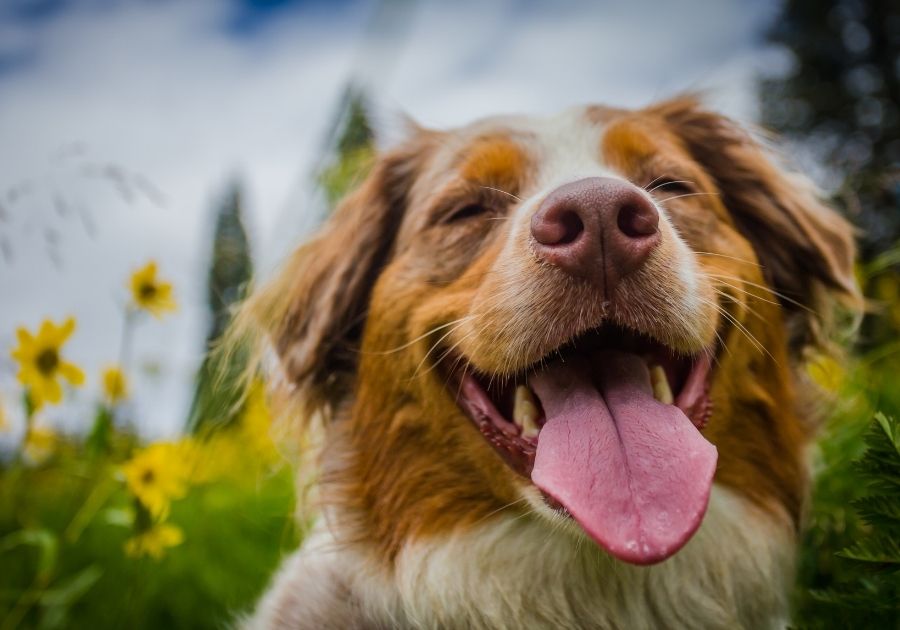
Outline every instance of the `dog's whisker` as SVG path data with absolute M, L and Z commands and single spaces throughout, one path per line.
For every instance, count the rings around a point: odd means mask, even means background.
M 778 362 L 768 349 L 734 316 L 723 307 L 715 302 L 702 298 L 697 298 L 702 302 L 711 306 L 736 327 L 751 343 L 760 353 L 765 353 L 774 361 Z
M 695 192 L 691 193 L 686 193 L 660 199 L 660 203 L 665 203 L 677 199 L 696 196 L 720 196 L 720 193 L 714 192 Z
M 741 293 L 759 300 L 760 301 L 774 305 L 779 306 L 779 303 L 775 300 L 771 300 L 760 296 L 756 293 L 747 290 L 739 286 L 728 283 L 721 280 L 717 280 L 717 283 Z M 726 295 L 728 294 L 715 286 L 713 290 L 722 295 Z
M 650 186 L 651 186 L 656 182 L 666 177 L 666 175 L 660 175 L 655 178 L 651 181 L 646 184 L 645 184 L 641 187 L 646 190 Z M 650 192 L 649 189 L 648 192 Z
M 503 194 L 508 196 L 512 198 L 518 202 L 523 202 L 523 199 L 514 194 L 495 187 L 487 186 L 483 185 L 479 187 L 484 189 L 489 190 Z
M 749 313 L 758 319 L 764 322 L 768 320 L 764 317 L 748 304 L 740 300 L 733 295 L 717 288 L 713 288 L 715 294 L 746 310 Z M 766 300 L 762 300 L 775 305 L 776 303 Z
M 694 185 L 695 182 L 687 180 L 673 180 L 664 182 L 656 186 L 651 189 L 647 190 L 648 193 L 652 193 L 654 191 L 664 187 L 676 184 L 683 184 Z
M 474 328 L 457 341 L 441 354 L 437 360 L 433 361 L 431 366 L 424 372 L 426 374 L 437 366 L 448 356 L 462 343 L 476 333 L 478 329 Z M 424 357 L 419 363 L 411 378 L 413 379 L 417 377 L 421 368 L 426 361 L 433 350 L 450 334 L 456 330 L 454 329 L 444 335 L 436 342 L 431 347 Z
M 389 350 L 375 351 L 368 351 L 367 354 L 380 355 L 385 355 L 395 353 L 407 348 L 415 344 L 425 338 L 438 331 L 448 327 L 463 323 L 468 320 L 477 317 L 474 315 L 469 315 L 437 326 L 424 333 L 404 344 L 395 348 Z
M 422 366 L 428 359 L 431 354 L 441 343 L 445 339 L 466 322 L 461 322 L 443 334 L 439 339 L 432 343 L 417 366 L 411 378 L 414 379 L 417 375 Z M 471 334 L 470 331 L 464 338 Z M 434 363 L 440 363 L 438 361 Z
M 722 274 L 708 273 L 705 274 L 710 278 L 730 280 L 741 283 L 767 291 L 776 297 L 790 303 L 799 308 L 806 311 L 811 314 L 815 314 L 815 312 L 804 304 L 766 285 L 757 283 L 737 277 Z

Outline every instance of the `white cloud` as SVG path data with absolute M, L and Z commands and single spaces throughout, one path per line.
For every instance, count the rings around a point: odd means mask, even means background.
M 360 55 L 360 36 L 373 7 L 370 2 L 338 9 L 315 7 L 288 12 L 251 38 L 232 36 L 222 29 L 228 2 L 134 3 L 79 5 L 29 34 L 0 24 L 0 32 L 16 33 L 12 46 L 33 46 L 35 62 L 0 79 L 0 192 L 30 179 L 32 192 L 15 203 L 0 198 L 10 217 L 0 228 L 0 235 L 14 236 L 15 264 L 0 263 L 0 348 L 10 347 L 15 326 L 74 313 L 81 326 L 68 351 L 86 365 L 94 387 L 101 364 L 116 358 L 125 278 L 131 269 L 153 256 L 176 282 L 183 308 L 177 316 L 141 324 L 135 362 L 153 361 L 164 368 L 157 378 L 144 377 L 135 409 L 144 432 L 163 435 L 178 430 L 190 397 L 189 380 L 202 350 L 204 278 L 211 204 L 228 175 L 241 172 L 246 184 L 254 242 L 271 260 L 273 247 L 302 226 L 303 184 L 343 83 L 353 70 L 366 76 L 380 104 L 407 111 L 426 125 L 449 126 L 501 111 L 548 113 L 573 104 L 594 101 L 636 106 L 683 89 L 713 88 L 714 103 L 742 119 L 754 117 L 753 75 L 771 59 L 760 49 L 759 36 L 773 4 L 738 2 L 533 4 L 428 2 L 411 18 L 411 35 L 391 63 L 392 37 L 375 35 Z M 141 196 L 128 205 L 107 182 L 80 174 L 83 163 L 113 163 L 146 176 L 164 193 L 166 204 L 159 208 Z M 89 211 L 98 226 L 91 238 L 74 215 L 58 218 L 52 202 L 55 191 Z M 46 227 L 60 231 L 63 266 L 59 271 L 43 252 Z M 85 155 L 53 160 L 62 145 L 83 143 Z M 12 365 L 0 363 L 0 389 L 11 389 Z

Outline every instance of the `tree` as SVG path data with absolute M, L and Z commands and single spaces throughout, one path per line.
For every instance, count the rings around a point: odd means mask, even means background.
M 241 186 L 234 180 L 228 186 L 217 209 L 207 286 L 207 298 L 210 321 L 207 337 L 207 350 L 214 349 L 227 329 L 231 315 L 231 307 L 242 298 L 252 274 L 252 261 L 242 216 L 242 201 Z M 230 424 L 240 412 L 242 397 L 240 379 L 247 360 L 246 349 L 238 347 L 227 353 L 207 352 L 197 376 L 197 384 L 188 421 L 188 430 L 196 431 L 207 424 Z
M 765 80 L 761 88 L 763 123 L 805 146 L 828 168 L 830 182 L 852 219 L 862 230 L 861 246 L 863 257 L 868 260 L 894 244 L 900 235 L 900 54 L 900 4 L 893 0 L 787 0 L 770 33 L 770 40 L 786 47 L 793 54 L 793 69 L 787 76 Z
M 787 0 L 769 35 L 773 42 L 783 45 L 793 56 L 793 69 L 786 76 L 764 80 L 761 87 L 763 123 L 809 151 L 826 170 L 823 183 L 860 230 L 859 239 L 865 295 L 873 297 L 875 309 L 863 322 L 860 338 L 862 347 L 870 349 L 895 339 L 900 329 L 900 157 L 900 4 L 893 0 Z
M 328 206 L 332 209 L 342 196 L 365 175 L 371 165 L 374 155 L 374 136 L 367 112 L 366 98 L 362 90 L 351 85 L 344 94 L 339 109 L 340 115 L 333 154 L 326 167 L 316 174 L 318 184 L 324 192 Z

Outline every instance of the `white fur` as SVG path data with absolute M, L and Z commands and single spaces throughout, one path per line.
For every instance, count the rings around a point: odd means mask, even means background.
M 541 516 L 500 516 L 449 538 L 421 540 L 403 549 L 392 574 L 365 558 L 365 549 L 339 546 L 324 527 L 287 561 L 247 628 L 664 628 L 783 628 L 787 620 L 787 594 L 792 578 L 793 543 L 791 529 L 724 488 L 715 485 L 705 521 L 693 539 L 671 559 L 650 567 L 630 566 L 612 559 L 572 527 L 558 527 Z

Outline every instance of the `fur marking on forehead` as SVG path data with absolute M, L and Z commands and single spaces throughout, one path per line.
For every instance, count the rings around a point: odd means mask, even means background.
M 507 192 L 514 193 L 520 182 L 528 166 L 528 158 L 523 148 L 512 140 L 503 136 L 496 135 L 478 139 L 466 149 L 460 171 L 464 179 L 499 188 Z

